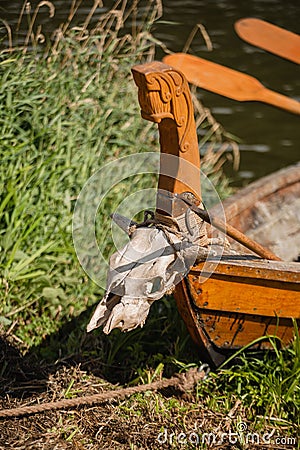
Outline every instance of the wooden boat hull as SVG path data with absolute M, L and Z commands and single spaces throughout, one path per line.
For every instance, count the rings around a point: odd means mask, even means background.
M 247 250 L 234 243 L 233 247 L 244 254 L 223 256 L 217 265 L 214 261 L 203 263 L 193 268 L 176 292 L 176 299 L 179 310 L 194 340 L 200 347 L 205 359 L 217 366 L 233 351 L 245 346 L 264 336 L 278 336 L 280 345 L 287 345 L 291 342 L 294 332 L 294 318 L 299 324 L 300 312 L 300 264 L 296 262 L 280 262 L 263 260 L 247 253 Z M 263 245 L 267 245 L 283 258 L 296 257 L 300 248 L 300 225 L 298 205 L 300 197 L 300 163 L 266 177 L 241 190 L 224 203 L 224 207 L 228 222 L 253 237 Z M 252 346 L 261 349 L 271 348 L 271 341 L 267 338 Z M 276 230 L 276 239 L 270 240 L 272 229 Z M 213 214 L 218 212 L 215 208 Z
M 286 263 L 272 262 L 269 269 L 264 268 L 262 260 L 246 265 L 244 260 L 242 266 L 235 261 L 221 261 L 211 276 L 203 284 L 200 278 L 207 273 L 201 271 L 202 265 L 193 268 L 187 277 L 176 290 L 176 299 L 178 308 L 194 340 L 200 348 L 204 359 L 217 366 L 233 351 L 248 345 L 262 336 L 275 335 L 280 339 L 282 345 L 288 345 L 293 337 L 294 325 L 292 318 L 300 318 L 300 270 L 299 263 L 289 263 L 290 272 L 286 272 Z M 254 346 L 261 349 L 270 348 L 270 342 L 268 339 L 261 341 Z

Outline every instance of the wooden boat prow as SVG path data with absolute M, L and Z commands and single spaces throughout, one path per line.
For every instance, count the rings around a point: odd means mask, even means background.
M 300 263 L 287 261 L 297 258 L 300 247 L 299 217 L 300 179 L 300 164 L 262 179 L 243 189 L 226 201 L 223 205 L 228 222 L 246 234 L 256 238 L 258 242 L 269 247 L 286 261 L 276 261 L 264 260 L 233 244 L 236 253 L 224 255 L 217 261 L 212 258 L 191 268 L 189 274 L 176 286 L 175 297 L 179 311 L 193 339 L 197 344 L 201 352 L 201 358 L 216 366 L 223 362 L 229 354 L 256 341 L 255 347 L 263 349 L 272 347 L 267 335 L 276 335 L 282 345 L 288 345 L 292 341 L 294 330 L 294 319 L 299 322 L 300 314 Z M 179 194 L 188 190 L 201 200 L 199 152 L 191 99 L 188 85 L 182 73 L 167 65 L 160 62 L 154 62 L 138 66 L 132 69 L 135 81 L 139 89 L 139 99 L 142 117 L 158 124 L 161 148 L 161 164 L 158 189 Z M 176 156 L 176 162 L 171 164 L 168 155 Z M 172 215 L 172 201 L 166 213 Z M 218 214 L 218 208 L 213 208 L 213 214 Z M 159 197 L 156 210 L 160 210 Z

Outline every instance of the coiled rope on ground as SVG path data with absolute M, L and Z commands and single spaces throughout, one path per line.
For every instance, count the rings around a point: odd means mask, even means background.
M 195 368 L 193 368 L 182 374 L 177 374 L 168 379 L 161 380 L 146 384 L 109 391 L 71 399 L 64 399 L 59 401 L 43 403 L 29 406 L 23 406 L 11 409 L 6 409 L 0 410 L 0 419 L 17 417 L 34 414 L 43 413 L 47 411 L 54 410 L 64 409 L 86 405 L 94 405 L 103 403 L 110 400 L 114 400 L 115 401 L 131 395 L 148 391 L 154 391 L 170 387 L 174 387 L 184 392 L 191 390 L 193 387 L 207 375 L 207 371 Z

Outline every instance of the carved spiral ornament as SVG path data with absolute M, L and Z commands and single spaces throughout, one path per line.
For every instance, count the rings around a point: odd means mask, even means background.
M 167 118 L 174 120 L 178 129 L 180 151 L 185 152 L 190 148 L 190 144 L 187 139 L 190 129 L 193 125 L 193 109 L 188 84 L 182 73 L 165 65 L 163 70 L 159 71 L 145 72 L 142 77 L 140 70 L 138 74 L 133 70 L 135 81 L 139 88 L 139 100 L 141 108 L 142 117 L 148 120 L 158 123 Z

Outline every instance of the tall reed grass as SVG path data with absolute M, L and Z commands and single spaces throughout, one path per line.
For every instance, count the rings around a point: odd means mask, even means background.
M 102 290 L 88 280 L 77 261 L 71 238 L 71 219 L 76 198 L 87 179 L 106 162 L 132 153 L 158 150 L 157 132 L 154 126 L 140 119 L 136 88 L 131 77 L 130 70 L 133 65 L 154 59 L 156 46 L 161 45 L 151 34 L 151 26 L 162 16 L 161 0 L 127 2 L 118 0 L 111 10 L 99 13 L 102 3 L 97 0 L 81 26 L 73 26 L 79 2 L 74 0 L 67 20 L 50 36 L 45 36 L 37 21 L 40 11 L 48 10 L 50 18 L 55 14 L 54 4 L 43 0 L 33 9 L 28 1 L 24 3 L 16 30 L 11 30 L 7 23 L 8 45 L 0 54 L 0 121 L 1 137 L 0 154 L 1 162 L 0 185 L 0 258 L 1 282 L 0 323 L 25 349 L 37 343 L 46 335 L 57 329 L 62 322 L 79 313 L 97 300 Z M 224 135 L 207 110 L 198 104 L 198 122 L 206 131 L 202 141 L 207 147 L 206 168 L 212 172 L 219 158 L 214 146 L 216 142 L 223 153 Z M 101 233 L 107 234 L 110 224 L 109 215 L 117 204 L 132 190 L 129 179 L 100 212 Z M 144 177 L 135 181 L 137 188 L 155 186 L 155 179 Z M 29 26 L 22 44 L 19 39 L 18 30 L 25 21 Z

